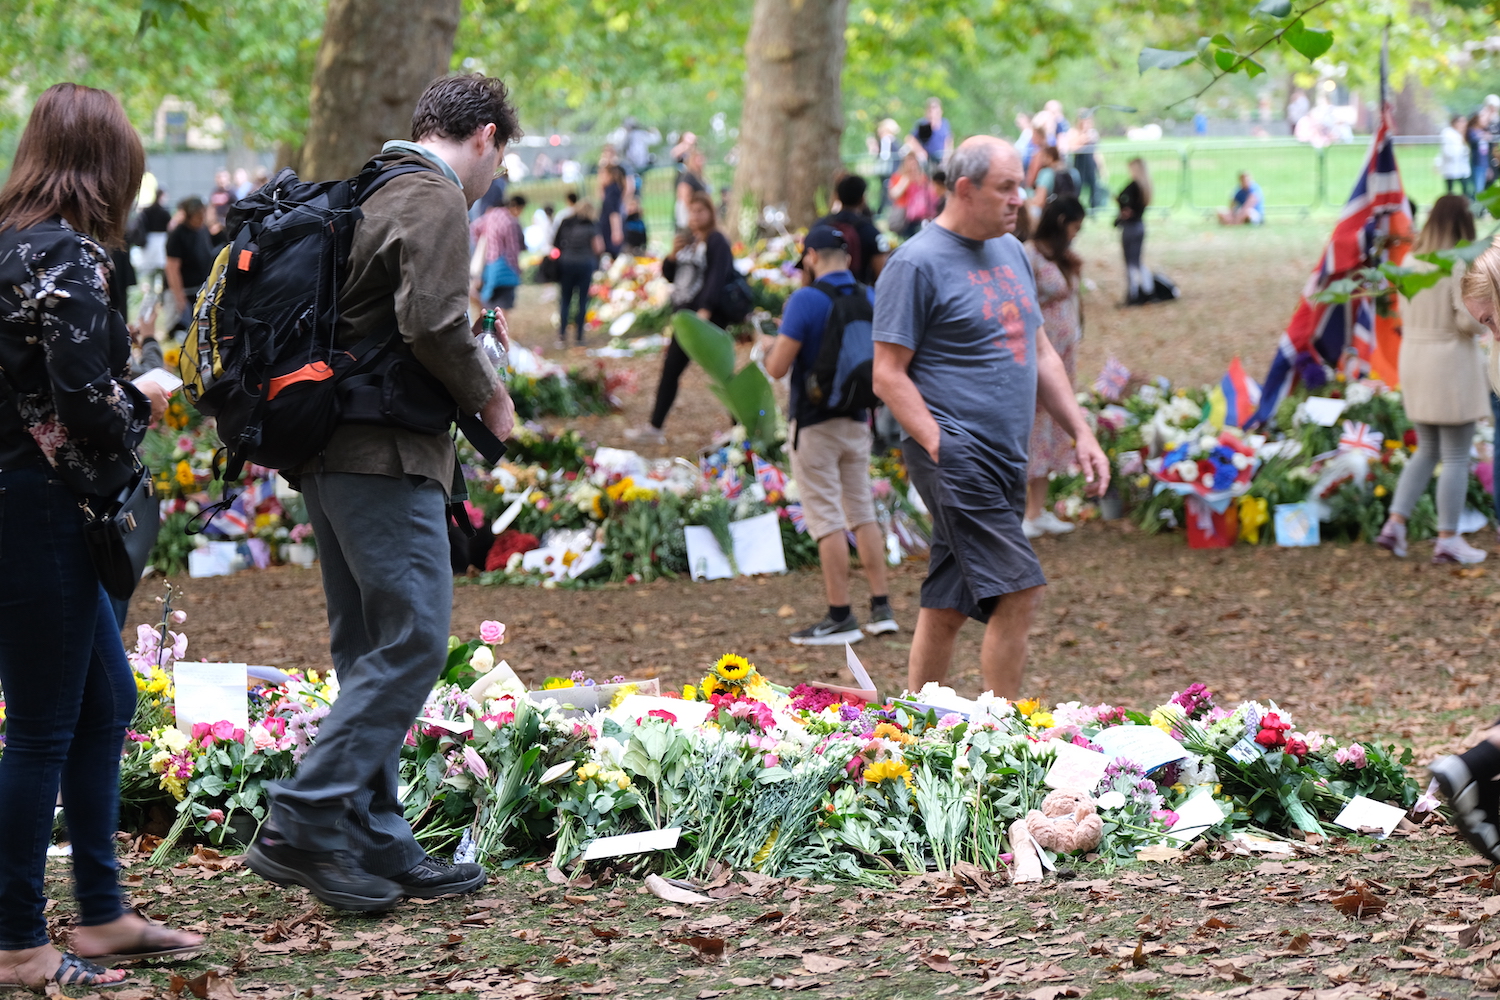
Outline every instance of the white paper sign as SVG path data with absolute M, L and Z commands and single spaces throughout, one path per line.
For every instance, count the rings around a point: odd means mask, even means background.
M 730 523 L 729 528 L 736 564 L 741 575 L 754 575 L 787 572 L 777 513 L 768 512 L 758 516 Z M 689 565 L 693 579 L 725 579 L 733 575 L 728 559 L 709 529 L 701 526 L 688 526 L 684 528 Z
M 1234 760 L 1240 763 L 1250 763 L 1264 755 L 1261 747 L 1248 737 L 1244 737 L 1227 750 L 1227 754 Z
M 1220 803 L 1214 799 L 1211 791 L 1205 788 L 1191 797 L 1177 809 L 1178 819 L 1166 833 L 1167 839 L 1179 846 L 1184 845 L 1224 820 L 1224 814 Z
M 520 513 L 526 501 L 526 495 L 523 494 L 513 501 L 491 526 L 492 534 L 499 535 L 509 527 Z
M 1056 789 L 1070 789 L 1091 792 L 1103 778 L 1111 758 L 1099 752 L 1055 739 L 1056 758 L 1043 781 L 1047 786 Z
M 243 663 L 212 663 L 180 661 L 173 668 L 177 728 L 189 735 L 194 724 L 227 721 L 238 729 L 248 729 L 247 665 Z
M 675 848 L 679 840 L 681 831 L 679 827 L 631 834 L 597 838 L 589 844 L 582 857 L 582 861 Z
M 1327 427 L 1333 427 L 1346 408 L 1346 400 L 1323 397 L 1308 397 L 1302 405 L 1305 415 L 1310 422 Z
M 1405 810 L 1362 796 L 1355 796 L 1334 820 L 1335 824 L 1346 829 L 1357 831 L 1361 828 L 1379 828 L 1382 832 L 1375 839 L 1383 839 L 1390 834 L 1405 816 Z
M 851 644 L 846 643 L 846 665 L 856 681 L 856 686 L 862 689 L 874 689 L 875 685 L 852 648 Z
M 714 707 L 709 703 L 654 696 L 633 694 L 625 697 L 616 708 L 609 712 L 609 717 L 622 724 L 633 723 L 638 718 L 646 718 L 651 710 L 662 710 L 671 713 L 677 720 L 678 727 L 695 728 L 703 724 Z
M 1159 766 L 1188 757 L 1188 752 L 1172 737 L 1153 726 L 1123 725 L 1104 729 L 1092 738 L 1092 742 L 1101 748 L 1109 759 L 1123 758 L 1140 766 L 1148 773 Z
M 234 571 L 235 546 L 233 542 L 211 542 L 206 546 L 189 551 L 189 574 L 191 578 L 202 578 L 231 575 Z

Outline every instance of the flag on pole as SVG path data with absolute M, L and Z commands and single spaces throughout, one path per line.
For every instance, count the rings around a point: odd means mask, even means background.
M 1209 397 L 1210 409 L 1209 420 L 1218 427 L 1230 426 L 1242 428 L 1255 414 L 1261 399 L 1261 386 L 1246 374 L 1240 358 L 1236 356 L 1232 361 L 1228 371 L 1217 386 L 1212 389 Z
M 1412 223 L 1392 144 L 1392 119 L 1385 109 L 1362 170 L 1326 248 L 1308 280 L 1264 382 L 1260 403 L 1252 422 L 1258 425 L 1269 420 L 1298 377 L 1320 379 L 1322 364 L 1340 368 L 1350 380 L 1372 374 L 1395 386 L 1398 382 L 1395 360 L 1399 344 L 1399 320 L 1393 295 L 1388 315 L 1378 317 L 1374 300 L 1367 297 L 1336 304 L 1314 304 L 1310 299 L 1356 270 L 1386 262 L 1400 264 L 1407 252 Z

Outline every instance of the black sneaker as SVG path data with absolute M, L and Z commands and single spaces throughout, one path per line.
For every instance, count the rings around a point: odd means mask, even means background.
M 871 610 L 870 619 L 862 628 L 866 633 L 873 635 L 898 632 L 899 626 L 889 605 L 887 604 Z
M 266 880 L 281 885 L 297 884 L 306 887 L 322 902 L 337 909 L 362 912 L 376 912 L 391 909 L 402 899 L 404 889 L 394 881 L 377 876 L 363 869 L 348 851 L 315 852 L 298 849 L 286 844 L 275 832 L 263 832 L 247 852 L 246 866 Z
M 835 645 L 857 642 L 864 637 L 856 617 L 852 614 L 838 622 L 827 616 L 817 624 L 793 633 L 789 638 L 791 643 L 797 645 Z
M 450 863 L 429 855 L 406 872 L 391 877 L 406 897 L 428 899 L 460 895 L 476 891 L 487 882 L 487 873 L 481 865 L 474 863 Z

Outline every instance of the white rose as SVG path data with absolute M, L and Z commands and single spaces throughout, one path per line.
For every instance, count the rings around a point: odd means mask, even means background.
M 1117 791 L 1111 790 L 1098 797 L 1095 804 L 1099 810 L 1113 810 L 1123 808 L 1126 803 L 1125 795 Z
M 472 655 L 468 664 L 481 674 L 488 673 L 494 666 L 495 661 L 493 653 L 487 645 L 480 645 Z

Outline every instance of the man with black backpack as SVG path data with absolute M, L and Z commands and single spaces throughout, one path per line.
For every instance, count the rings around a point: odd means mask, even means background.
M 304 493 L 318 543 L 329 618 L 331 652 L 342 690 L 294 778 L 271 787 L 272 814 L 246 856 L 249 868 L 272 882 L 304 885 L 331 907 L 367 911 L 386 910 L 405 897 L 430 898 L 472 892 L 487 881 L 482 866 L 444 862 L 425 854 L 404 818 L 397 788 L 399 748 L 446 661 L 452 602 L 447 506 L 457 458 L 445 428 L 454 413 L 478 414 L 489 431 L 502 440 L 512 431 L 513 409 L 468 320 L 467 208 L 489 188 L 508 141 L 520 131 L 503 82 L 475 74 L 437 79 L 426 90 L 412 115 L 413 142 L 389 141 L 376 159 L 377 170 L 393 175 L 359 205 L 338 305 L 336 344 L 358 356 L 371 342 L 385 342 L 380 354 L 395 359 L 370 394 L 378 398 L 365 410 L 352 392 L 344 402 L 340 421 L 320 454 L 288 472 Z M 224 266 L 252 268 L 265 247 L 241 247 L 238 237 Z M 412 429 L 424 395 L 435 402 L 433 430 Z M 311 379 L 317 373 L 298 371 L 287 378 Z
M 793 293 L 784 308 L 780 330 L 765 359 L 766 372 L 777 379 L 791 372 L 790 395 L 792 423 L 791 467 L 808 531 L 817 539 L 829 609 L 822 620 L 789 636 L 795 645 L 833 645 L 856 642 L 865 635 L 899 631 L 888 601 L 884 540 L 873 506 L 869 468 L 872 441 L 868 411 L 876 402 L 871 385 L 873 290 L 857 282 L 850 270 L 850 248 L 839 228 L 816 223 L 805 236 L 802 267 L 816 282 Z M 871 590 L 870 619 L 862 629 L 849 604 L 850 564 L 846 530 L 854 533 L 862 565 Z

